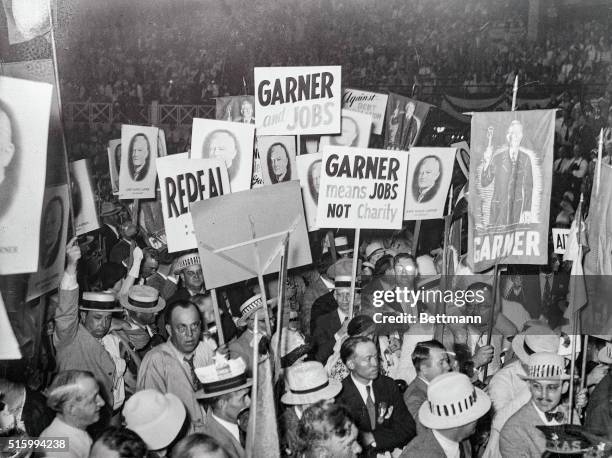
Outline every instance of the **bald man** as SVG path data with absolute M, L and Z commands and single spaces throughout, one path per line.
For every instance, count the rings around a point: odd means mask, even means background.
M 0 108 L 0 185 L 5 180 L 5 169 L 7 168 L 11 161 L 15 152 L 15 147 L 12 141 L 12 129 L 11 122 L 7 114 Z
M 417 188 L 415 191 L 414 196 L 418 203 L 422 203 L 430 201 L 437 193 L 439 186 L 439 181 L 441 174 L 441 165 L 439 159 L 434 156 L 428 156 L 422 160 L 417 170 L 416 177 Z

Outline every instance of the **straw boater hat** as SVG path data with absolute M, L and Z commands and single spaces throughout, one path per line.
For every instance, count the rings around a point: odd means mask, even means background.
M 487 413 L 491 406 L 491 400 L 485 392 L 473 386 L 466 375 L 456 372 L 450 372 L 438 376 L 431 381 L 427 390 L 427 400 L 421 406 L 418 413 L 419 420 L 424 427 L 437 430 L 453 428 L 466 425 L 477 420 Z
M 228 360 L 221 356 L 217 356 L 213 364 L 195 369 L 195 372 L 202 385 L 202 392 L 199 392 L 196 396 L 201 399 L 206 399 L 219 396 L 246 388 L 252 385 L 252 379 L 246 377 L 246 365 L 242 358 L 237 358 Z
M 201 266 L 200 258 L 198 253 L 189 253 L 181 256 L 177 259 L 174 274 L 178 274 L 188 267 L 198 265 L 196 266 Z
M 79 309 L 83 311 L 93 311 L 116 312 L 124 310 L 116 304 L 116 300 L 114 294 L 105 292 L 83 292 L 82 298 Z
M 598 355 L 598 359 L 600 363 L 605 364 L 612 364 L 612 343 L 607 343 L 604 347 L 599 350 Z
M 564 357 L 552 352 L 538 352 L 529 356 L 527 363 L 528 368 L 525 376 L 519 374 L 519 377 L 523 380 L 569 380 L 571 376 L 566 373 L 565 366 L 565 361 Z
M 337 275 L 334 279 L 334 289 L 343 288 L 350 288 L 351 286 L 352 276 L 350 275 Z M 355 286 L 356 291 L 362 290 L 361 289 L 360 280 L 356 279 Z
M 166 302 L 159 294 L 158 290 L 150 286 L 140 285 L 135 285 L 129 288 L 128 297 L 121 297 L 120 300 L 121 305 L 126 309 L 131 311 L 143 313 L 155 313 L 165 309 Z
M 281 402 L 288 405 L 299 405 L 315 403 L 319 401 L 332 399 L 339 394 L 342 388 L 342 384 L 334 379 L 330 380 L 324 367 L 320 362 L 313 361 L 309 361 L 298 364 L 287 369 L 286 376 L 287 390 L 281 398 Z
M 113 215 L 117 214 L 121 211 L 121 207 L 118 206 L 111 202 L 103 202 L 101 206 L 100 217 L 112 216 Z
M 156 390 L 146 389 L 135 393 L 126 402 L 123 409 L 123 414 L 126 423 L 126 427 L 132 430 L 140 436 L 151 450 L 157 450 L 167 447 L 176 437 L 183 425 L 186 415 L 186 410 L 180 399 L 172 393 L 163 394 Z
M 353 252 L 353 248 L 349 245 L 347 236 L 340 236 L 334 238 L 334 244 L 337 254 L 342 255 L 348 253 Z M 322 253 L 327 253 L 329 250 L 329 246 L 326 238 L 326 242 Z
M 549 327 L 541 325 L 534 325 L 515 336 L 512 340 L 512 350 L 522 363 L 527 363 L 530 355 L 539 352 L 549 352 L 554 353 L 558 352 L 560 344 L 560 336 Z
M 244 302 L 240 307 L 240 311 L 241 315 L 236 322 L 237 326 L 245 326 L 248 318 L 252 315 L 258 310 L 262 309 L 263 303 L 260 293 L 251 297 Z M 277 302 L 277 298 L 274 298 L 267 300 L 267 304 L 271 305 Z
M 380 250 L 385 250 L 383 243 L 377 240 L 374 240 L 367 245 L 365 249 L 365 256 L 366 260 L 368 258 Z

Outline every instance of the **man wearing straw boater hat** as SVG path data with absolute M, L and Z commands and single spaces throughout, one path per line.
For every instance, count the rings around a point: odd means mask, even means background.
M 493 416 L 489 441 L 486 448 L 485 457 L 493 458 L 499 456 L 499 434 L 506 421 L 524 405 L 531 397 L 528 383 L 522 377 L 527 375 L 529 356 L 537 352 L 546 352 L 559 353 L 560 344 L 560 335 L 545 325 L 534 325 L 517 334 L 512 340 L 512 350 L 517 359 L 508 363 L 494 375 L 489 383 L 488 392 L 493 405 Z
M 239 327 L 247 326 L 243 333 L 236 339 L 229 343 L 229 350 L 232 357 L 240 357 L 245 362 L 247 375 L 251 375 L 254 367 L 253 357 L 254 333 L 253 331 L 256 317 L 259 323 L 260 337 L 266 334 L 266 326 L 264 312 L 257 312 L 263 310 L 263 302 L 261 295 L 257 294 L 245 301 L 240 308 L 241 315 L 236 324 Z M 276 299 L 271 299 L 267 301 L 270 306 Z
M 564 357 L 552 352 L 539 352 L 528 356 L 526 375 L 519 375 L 523 380 L 527 381 L 531 395 L 531 399 L 513 415 L 507 420 L 500 433 L 499 448 L 502 456 L 541 456 L 545 449 L 545 435 L 535 426 L 540 425 L 552 426 L 570 423 L 569 409 L 561 403 L 562 395 L 569 391 L 570 376 L 566 372 L 566 363 Z M 577 413 L 574 417 L 574 421 L 578 420 Z
M 321 363 L 313 361 L 299 363 L 288 368 L 285 376 L 286 384 L 286 391 L 281 398 L 281 402 L 287 406 L 279 420 L 279 424 L 282 448 L 288 455 L 296 453 L 299 445 L 298 426 L 304 411 L 310 406 L 320 401 L 332 401 L 338 395 L 342 388 L 341 383 L 333 379 L 329 379 L 327 372 Z
M 422 458 L 471 457 L 471 447 L 468 439 L 474 433 L 477 421 L 487 413 L 491 405 L 491 401 L 485 392 L 473 386 L 469 379 L 466 375 L 456 372 L 450 372 L 438 376 L 432 380 L 427 389 L 427 399 L 421 406 L 419 410 L 419 420 L 426 429 L 407 445 L 400 456 L 401 458 L 416 457 Z
M 114 335 L 110 334 L 113 312 L 118 312 L 122 310 L 116 303 L 115 297 L 112 293 L 84 292 L 79 306 L 79 291 L 76 279 L 77 265 L 82 253 L 74 237 L 68 244 L 66 251 L 67 259 L 67 266 L 60 285 L 58 305 L 55 314 L 54 344 L 57 351 L 56 359 L 60 370 L 78 369 L 91 372 L 100 385 L 101 394 L 108 408 L 116 411 L 122 406 L 125 397 L 123 376 L 126 368 L 125 351 L 120 340 Z M 105 411 L 101 418 L 107 421 L 110 413 Z
M 241 358 L 227 360 L 223 358 L 215 358 L 215 363 L 195 370 L 202 385 L 202 391 L 198 396 L 209 406 L 206 421 L 206 434 L 214 438 L 226 451 L 230 458 L 241 458 L 245 456 L 245 451 L 240 441 L 238 422 L 239 414 L 250 406 L 250 388 L 253 382 L 246 374 L 246 365 Z
M 174 274 L 179 276 L 181 281 L 181 285 L 167 303 L 171 303 L 182 300 L 188 300 L 193 296 L 197 294 L 201 294 L 206 292 L 204 285 L 204 279 L 202 271 L 200 258 L 198 252 L 191 252 L 182 255 L 176 260 Z

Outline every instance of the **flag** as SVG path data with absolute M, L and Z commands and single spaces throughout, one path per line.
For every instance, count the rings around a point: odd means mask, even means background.
M 587 304 L 587 299 L 586 286 L 583 268 L 583 249 L 588 247 L 586 228 L 582 214 L 582 210 L 583 196 L 581 196 L 576 216 L 572 224 L 568 238 L 566 253 L 563 260 L 572 260 L 572 268 L 570 273 L 569 294 L 569 305 L 565 315 L 567 317 L 571 317 Z
M 566 251 L 564 255 L 564 261 L 574 261 L 579 260 L 582 264 L 582 255 L 589 250 L 588 240 L 586 228 L 582 213 L 583 196 L 581 194 L 581 197 L 575 217 L 570 228 L 566 244 Z
M 264 457 L 269 458 L 280 458 L 280 453 L 279 438 L 274 396 L 274 392 L 272 382 L 272 368 L 270 358 L 263 361 L 262 360 L 254 370 L 258 370 L 257 386 L 252 388 L 257 390 L 257 394 L 255 404 L 252 404 L 250 414 L 246 440 L 247 448 L 251 448 L 247 455 L 256 458 Z M 255 427 L 253 432 L 252 421 L 256 419 Z M 247 437 L 252 433 L 254 437 Z

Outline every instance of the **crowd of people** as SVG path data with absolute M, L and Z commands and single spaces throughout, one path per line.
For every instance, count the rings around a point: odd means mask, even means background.
M 587 20 L 557 15 L 557 11 L 542 13 L 539 38 L 535 45 L 527 38 L 528 2 L 471 0 L 466 2 L 395 0 L 389 2 L 353 1 L 281 2 L 184 2 L 181 7 L 147 9 L 122 7 L 120 16 L 110 7 L 105 14 L 94 9 L 87 18 L 87 27 L 66 38 L 70 52 L 65 55 L 66 64 L 60 76 L 66 101 L 115 102 L 123 106 L 130 104 L 148 104 L 154 100 L 164 104 L 202 104 L 214 97 L 253 91 L 252 70 L 253 66 L 343 65 L 343 85 L 364 88 L 403 87 L 406 92 L 416 83 L 437 86 L 465 87 L 468 92 L 499 92 L 512 83 L 517 73 L 521 82 L 536 82 L 543 85 L 589 84 L 604 85 L 612 62 L 605 18 Z

